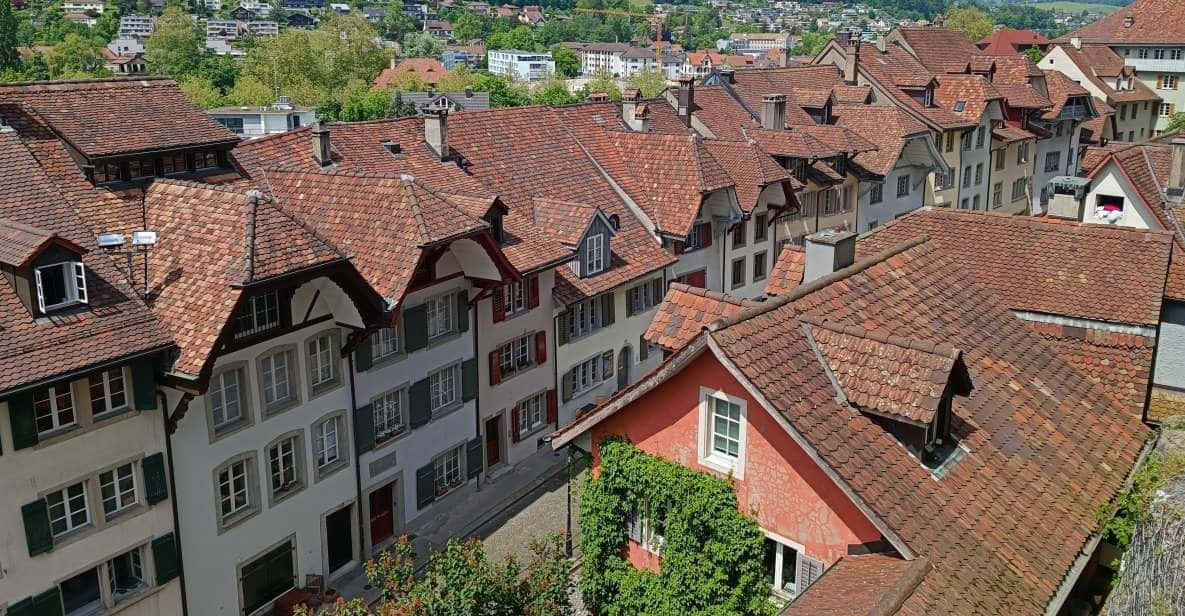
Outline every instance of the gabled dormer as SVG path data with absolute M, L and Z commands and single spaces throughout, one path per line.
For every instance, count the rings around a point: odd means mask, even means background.
M 572 272 L 580 278 L 588 278 L 612 269 L 611 242 L 621 223 L 596 206 L 545 198 L 538 198 L 533 201 L 533 227 L 546 229 L 557 237 L 563 245 L 575 252 L 575 258 L 567 264 Z
M 0 270 L 16 291 L 22 302 L 34 317 L 48 316 L 67 309 L 89 303 L 86 268 L 82 257 L 88 250 L 73 242 L 47 230 L 6 219 L 0 219 Z

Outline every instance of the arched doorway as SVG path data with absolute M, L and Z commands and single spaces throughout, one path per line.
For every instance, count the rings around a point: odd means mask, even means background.
M 627 345 L 622 348 L 618 355 L 617 377 L 618 381 L 617 386 L 619 390 L 628 386 L 631 381 L 631 376 L 630 371 L 632 364 L 632 348 Z

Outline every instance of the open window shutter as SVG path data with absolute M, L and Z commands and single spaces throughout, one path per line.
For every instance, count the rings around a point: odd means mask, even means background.
M 428 464 L 416 470 L 416 478 L 417 507 L 422 509 L 435 500 L 435 482 L 433 464 Z
M 602 360 L 603 364 L 602 371 L 602 376 L 605 380 L 614 375 L 614 350 L 607 350 L 602 355 Z
M 19 450 L 36 445 L 39 441 L 36 423 L 32 392 L 27 391 L 13 395 L 7 399 L 9 418 L 13 436 L 13 448 Z
M 573 384 L 573 376 L 572 371 L 564 373 L 561 380 L 562 399 L 565 403 L 571 400 L 574 387 Z
M 501 381 L 500 362 L 500 349 L 495 349 L 489 353 L 488 357 L 489 369 L 489 381 L 491 386 L 499 384 Z
M 698 288 L 707 288 L 706 274 L 706 270 L 700 270 L 690 275 L 688 281 L 689 285 Z
M 663 290 L 663 278 L 656 278 L 651 281 L 651 306 L 659 304 L 662 300 L 664 295 Z
M 822 575 L 824 567 L 823 562 L 809 557 L 799 552 L 798 555 L 798 565 L 796 595 L 800 595 Z
M 373 345 L 378 337 L 378 332 L 372 332 L 368 338 L 359 343 L 355 351 L 355 369 L 359 372 L 363 372 L 370 369 L 373 364 Z
M 462 398 L 465 403 L 476 398 L 478 386 L 478 370 L 476 358 L 464 361 L 462 365 Z
M 168 499 L 168 487 L 163 452 L 144 457 L 142 464 L 146 487 L 145 492 L 147 504 L 152 505 Z
M 614 293 L 611 292 L 601 296 L 602 305 L 601 316 L 601 326 L 606 327 L 613 324 L 615 320 L 614 309 Z
M 468 290 L 460 290 L 456 296 L 457 318 L 457 331 L 461 333 L 468 331 L 469 325 L 469 315 Z
M 467 478 L 473 478 L 481 474 L 483 467 L 483 444 L 481 438 L 475 438 L 468 441 L 466 447 L 466 464 Z
M 641 306 L 636 306 L 635 298 L 637 293 L 641 293 L 641 289 L 637 287 L 633 288 L 627 289 L 625 293 L 626 305 L 626 318 L 634 316 L 640 307 Z
M 415 428 L 421 426 L 429 422 L 431 418 L 430 400 L 429 383 L 427 379 L 423 379 L 412 384 L 409 389 L 409 417 L 410 427 Z
M 638 361 L 644 361 L 648 359 L 649 350 L 649 346 L 646 340 L 644 335 L 639 336 L 638 351 Z
M 558 424 L 558 407 L 557 392 L 554 388 L 547 391 L 547 423 L 552 424 Z
M 568 342 L 569 332 L 569 325 L 571 317 L 571 312 L 562 312 L 557 319 L 557 345 L 563 345 Z
M 702 223 L 699 227 L 698 231 L 699 231 L 700 246 L 704 248 L 710 247 L 712 243 L 711 223 Z
M 518 406 L 510 408 L 511 422 L 511 436 L 512 442 L 517 443 L 520 441 L 521 422 Z
M 405 348 L 408 353 L 427 347 L 428 341 L 427 318 L 427 310 L 425 305 L 420 305 L 411 307 L 405 310 L 402 316 L 404 325 L 405 341 Z
M 355 446 L 360 454 L 372 450 L 375 445 L 375 428 L 373 410 L 373 405 L 369 403 L 355 410 L 354 417 L 354 432 L 356 441 Z
M 539 279 L 537 275 L 528 278 L 527 297 L 527 308 L 532 309 L 538 307 L 540 299 Z
M 505 287 L 501 287 L 494 290 L 491 297 L 492 315 L 493 322 L 500 322 L 505 320 L 505 306 L 504 299 Z
M 535 333 L 535 365 L 545 364 L 547 357 L 547 348 L 546 335 L 544 331 L 539 331 Z
M 43 286 L 41 273 L 39 269 L 35 269 L 34 271 L 37 295 L 38 308 L 40 313 L 44 314 L 46 310 L 45 307 Z
M 156 585 L 162 585 L 177 577 L 180 571 L 180 566 L 174 532 L 152 540 L 152 549 L 156 575 Z
M 85 265 L 81 262 L 74 262 L 73 264 L 76 283 L 77 300 L 83 304 L 88 303 L 88 297 L 86 283 Z
M 153 410 L 157 409 L 156 386 L 156 372 L 154 362 L 150 359 L 140 359 L 132 365 L 132 375 L 135 403 L 135 409 L 140 410 Z
M 50 589 L 32 597 L 27 598 L 9 606 L 7 616 L 62 616 L 63 608 L 59 587 L 55 585 Z
M 53 548 L 54 542 L 50 526 L 47 502 L 43 499 L 39 499 L 22 506 L 21 510 L 27 542 L 28 552 L 31 557 L 50 552 Z

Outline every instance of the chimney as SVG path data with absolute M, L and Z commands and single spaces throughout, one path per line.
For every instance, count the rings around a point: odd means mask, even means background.
M 1185 195 L 1185 136 L 1177 136 L 1171 141 L 1172 155 L 1171 165 L 1168 182 L 1167 192 L 1171 200 L 1180 202 Z
M 762 127 L 767 130 L 784 130 L 785 126 L 785 116 L 786 96 L 783 94 L 768 94 L 763 96 L 763 101 L 761 121 Z
M 1081 37 L 1074 36 L 1070 38 L 1070 42 L 1072 46 L 1076 49 L 1081 49 L 1082 45 L 1082 41 Z
M 803 281 L 804 284 L 850 265 L 854 262 L 856 233 L 851 231 L 842 231 L 828 229 L 806 236 L 804 241 L 805 255 L 805 269 Z
M 729 84 L 735 84 L 735 69 L 720 69 L 718 72 L 725 81 Z
M 860 45 L 858 39 L 849 39 L 846 48 L 843 79 L 849 85 L 857 85 L 857 70 L 859 62 L 859 51 Z
M 447 110 L 442 109 L 438 110 L 425 110 L 424 120 L 425 140 L 430 149 L 443 161 L 447 160 L 450 155 L 447 131 Z
M 330 133 L 318 120 L 312 125 L 313 158 L 320 166 L 324 167 L 332 164 Z
M 622 119 L 631 130 L 643 132 L 640 127 L 642 118 L 638 115 L 639 102 L 642 98 L 639 90 L 631 88 L 626 90 L 623 94 L 622 105 Z
M 587 98 L 588 102 L 606 102 L 610 99 L 608 93 L 604 92 L 590 92 Z
M 255 254 L 255 242 L 258 207 L 259 202 L 265 198 L 259 190 L 251 190 L 246 193 L 247 207 L 248 205 L 245 235 L 246 242 L 244 248 L 244 282 L 251 282 L 254 278 Z
M 678 108 L 677 113 L 685 126 L 690 127 L 694 101 L 694 82 L 692 78 L 688 76 L 680 76 L 678 82 Z
M 883 33 L 879 33 L 876 37 L 876 46 L 879 52 L 884 53 L 886 52 L 886 38 Z

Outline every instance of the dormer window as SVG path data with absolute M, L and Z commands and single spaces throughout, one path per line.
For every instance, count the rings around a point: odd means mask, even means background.
M 586 238 L 585 243 L 585 256 L 584 263 L 585 267 L 584 276 L 590 276 L 599 273 L 605 269 L 605 236 L 602 234 L 595 234 Z
M 116 182 L 120 181 L 122 178 L 120 166 L 118 163 L 112 163 L 99 163 L 95 165 L 93 175 L 93 181 L 97 184 Z
M 73 305 L 89 303 L 86 284 L 85 265 L 79 261 L 65 261 L 49 265 L 36 267 L 34 271 L 39 311 L 45 313 Z
M 234 338 L 239 339 L 249 337 L 280 326 L 280 301 L 278 291 L 271 291 L 248 298 L 243 304 L 235 320 L 235 329 Z

